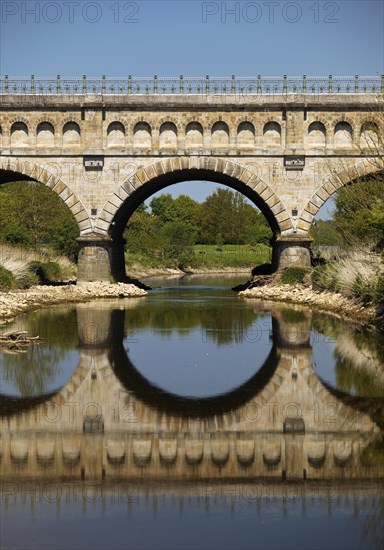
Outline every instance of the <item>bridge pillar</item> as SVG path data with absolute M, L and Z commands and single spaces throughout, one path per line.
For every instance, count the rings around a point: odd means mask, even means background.
M 126 278 L 125 270 L 124 247 L 125 240 L 121 238 L 112 239 L 108 236 L 93 233 L 82 236 L 77 239 L 79 243 L 80 247 L 78 259 L 77 278 L 77 282 L 108 281 L 109 283 L 112 279 L 116 281 L 124 281 Z
M 311 267 L 311 246 L 313 239 L 304 236 L 290 235 L 288 236 L 277 236 L 273 242 L 272 263 L 272 272 L 289 267 Z

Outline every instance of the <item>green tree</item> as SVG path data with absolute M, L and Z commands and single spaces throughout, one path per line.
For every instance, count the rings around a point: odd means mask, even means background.
M 78 226 L 69 209 L 54 192 L 41 184 L 33 182 L 14 182 L 5 184 L 0 187 L 0 240 L 9 244 L 29 246 L 36 249 L 45 246 L 52 248 L 55 252 L 66 255 L 74 259 L 77 253 L 77 245 L 76 238 L 79 234 Z
M 335 204 L 335 210 L 333 218 L 335 226 L 342 237 L 345 244 L 352 246 L 374 247 L 375 248 L 383 249 L 384 245 L 384 182 L 379 178 L 375 180 L 361 181 L 342 188 L 336 193 Z
M 205 200 L 201 207 L 200 228 L 201 226 L 200 236 L 201 242 L 205 244 L 216 244 L 218 235 L 221 235 L 223 244 L 254 244 L 258 242 L 268 243 L 272 233 L 263 215 L 255 208 L 246 202 L 245 198 L 242 194 L 226 189 L 219 188 Z
M 198 234 L 200 214 L 201 205 L 196 201 L 186 195 L 181 195 L 174 200 L 174 204 L 175 220 L 184 224 L 186 228 L 191 231 L 197 236 Z
M 156 250 L 164 247 L 163 239 L 160 233 L 161 228 L 163 224 L 158 217 L 149 213 L 145 204 L 143 203 L 134 213 L 131 217 L 127 226 L 124 232 L 124 237 L 127 241 L 126 248 L 128 252 L 141 253 L 145 254 L 152 253 Z
M 272 233 L 263 215 L 254 207 L 246 202 L 244 196 L 236 192 L 219 188 L 201 204 L 185 195 L 181 195 L 174 200 L 170 194 L 163 194 L 153 198 L 150 204 L 150 210 L 143 204 L 137 209 L 130 219 L 124 234 L 127 241 L 127 250 L 132 253 L 155 254 L 171 261 L 172 265 L 179 264 L 192 265 L 193 259 L 192 248 L 193 244 L 215 244 L 219 246 L 226 244 L 252 244 L 261 243 L 268 244 Z
M 181 269 L 189 266 L 193 261 L 193 246 L 195 239 L 195 234 L 193 230 L 181 221 L 175 221 L 164 224 L 162 231 L 163 237 L 165 242 L 164 253 L 165 257 L 174 261 L 176 266 Z
M 236 245 L 235 228 L 235 210 L 233 197 L 234 193 L 230 190 L 219 188 L 204 201 L 201 208 L 201 214 L 200 225 L 201 229 L 200 238 L 202 243 L 207 244 L 215 244 L 218 235 L 220 234 L 223 244 L 231 243 Z
M 272 231 L 264 215 L 260 212 L 254 207 L 246 203 L 245 208 L 247 213 L 245 225 L 245 244 L 252 244 L 261 243 L 269 245 L 271 239 L 273 235 Z
M 314 246 L 341 246 L 345 243 L 337 227 L 337 226 L 333 220 L 324 220 L 318 219 L 311 228 L 310 234 L 314 240 Z
M 168 222 L 175 221 L 176 217 L 174 202 L 175 202 L 171 194 L 163 194 L 153 198 L 150 203 L 151 212 L 155 216 L 164 224 Z

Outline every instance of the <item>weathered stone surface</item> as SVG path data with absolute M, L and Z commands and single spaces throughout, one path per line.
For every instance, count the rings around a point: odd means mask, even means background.
M 44 96 L 44 101 L 36 101 L 36 97 L 8 95 L 0 105 L 0 183 L 7 180 L 10 172 L 30 177 L 53 189 L 66 203 L 78 223 L 81 235 L 86 235 L 93 227 L 104 234 L 122 235 L 123 227 L 114 226 L 119 211 L 131 199 L 130 195 L 143 188 L 156 190 L 157 180 L 163 186 L 168 176 L 170 184 L 189 178 L 189 170 L 200 171 L 202 179 L 235 184 L 237 188 L 254 194 L 254 199 L 265 203 L 268 220 L 276 234 L 291 235 L 296 230 L 305 237 L 318 210 L 338 187 L 380 169 L 380 160 L 372 162 L 372 149 L 364 146 L 364 129 L 369 122 L 374 122 L 380 109 L 374 93 L 307 96 L 296 94 L 264 96 L 248 94 L 244 104 L 228 96 L 180 95 L 114 96 L 92 94 L 67 97 L 63 95 Z M 37 127 L 43 122 L 50 122 L 54 131 L 52 135 L 38 136 Z M 24 136 L 13 125 L 22 121 L 28 129 Z M 92 113 L 83 107 L 92 100 Z M 297 209 L 299 217 L 292 215 Z

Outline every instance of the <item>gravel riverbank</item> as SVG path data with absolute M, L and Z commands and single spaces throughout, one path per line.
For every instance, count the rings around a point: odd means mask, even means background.
M 98 298 L 114 298 L 137 297 L 145 296 L 149 293 L 133 284 L 120 283 L 114 284 L 100 282 L 84 283 L 78 285 L 72 284 L 61 286 L 35 286 L 25 290 L 12 291 L 0 294 L 0 324 L 12 319 L 18 315 L 26 312 L 57 304 L 81 302 L 92 300 Z
M 260 299 L 298 304 L 315 308 L 315 309 L 334 314 L 341 318 L 348 319 L 373 326 L 378 324 L 377 308 L 373 306 L 365 306 L 349 299 L 340 294 L 322 291 L 316 291 L 309 287 L 302 285 L 289 285 L 269 285 L 243 290 L 238 293 L 239 296 L 248 299 Z

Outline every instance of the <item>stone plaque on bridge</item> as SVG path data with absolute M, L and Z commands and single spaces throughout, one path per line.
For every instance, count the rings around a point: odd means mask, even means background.
M 96 157 L 84 156 L 83 160 L 85 169 L 88 170 L 102 170 L 102 169 L 104 165 L 104 158 L 100 156 Z
M 285 156 L 284 159 L 284 165 L 286 170 L 303 170 L 305 166 L 305 156 Z

